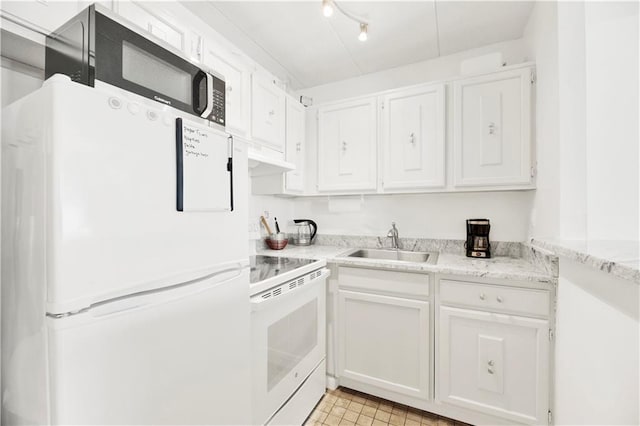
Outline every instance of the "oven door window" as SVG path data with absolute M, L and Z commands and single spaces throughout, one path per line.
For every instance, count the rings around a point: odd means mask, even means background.
M 269 392 L 299 364 L 318 344 L 318 300 L 314 299 L 279 320 L 268 327 L 267 335 L 268 340 L 267 383 Z

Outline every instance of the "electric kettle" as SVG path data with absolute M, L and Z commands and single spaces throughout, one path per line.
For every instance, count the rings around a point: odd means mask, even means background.
M 293 244 L 298 245 L 311 245 L 315 236 L 317 232 L 317 227 L 316 223 L 312 220 L 308 219 L 294 219 L 294 223 L 296 224 L 297 230 L 293 238 Z

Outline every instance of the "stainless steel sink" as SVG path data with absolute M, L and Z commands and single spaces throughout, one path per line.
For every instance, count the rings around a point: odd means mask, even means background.
M 397 261 L 435 264 L 437 260 L 437 253 L 431 252 L 417 252 L 398 250 L 372 249 L 357 249 L 347 253 L 343 257 L 351 257 Z

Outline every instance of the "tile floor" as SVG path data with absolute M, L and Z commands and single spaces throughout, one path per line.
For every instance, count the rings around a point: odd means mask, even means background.
M 466 424 L 400 404 L 342 387 L 335 390 L 328 390 L 307 419 L 304 425 L 319 426 L 388 426 L 465 426 Z

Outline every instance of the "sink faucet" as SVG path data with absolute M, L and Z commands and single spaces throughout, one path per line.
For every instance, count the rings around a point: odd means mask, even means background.
M 395 222 L 392 222 L 392 228 L 388 231 L 387 236 L 387 237 L 392 239 L 392 248 L 397 249 L 399 249 L 398 238 L 398 230 L 396 226 Z

